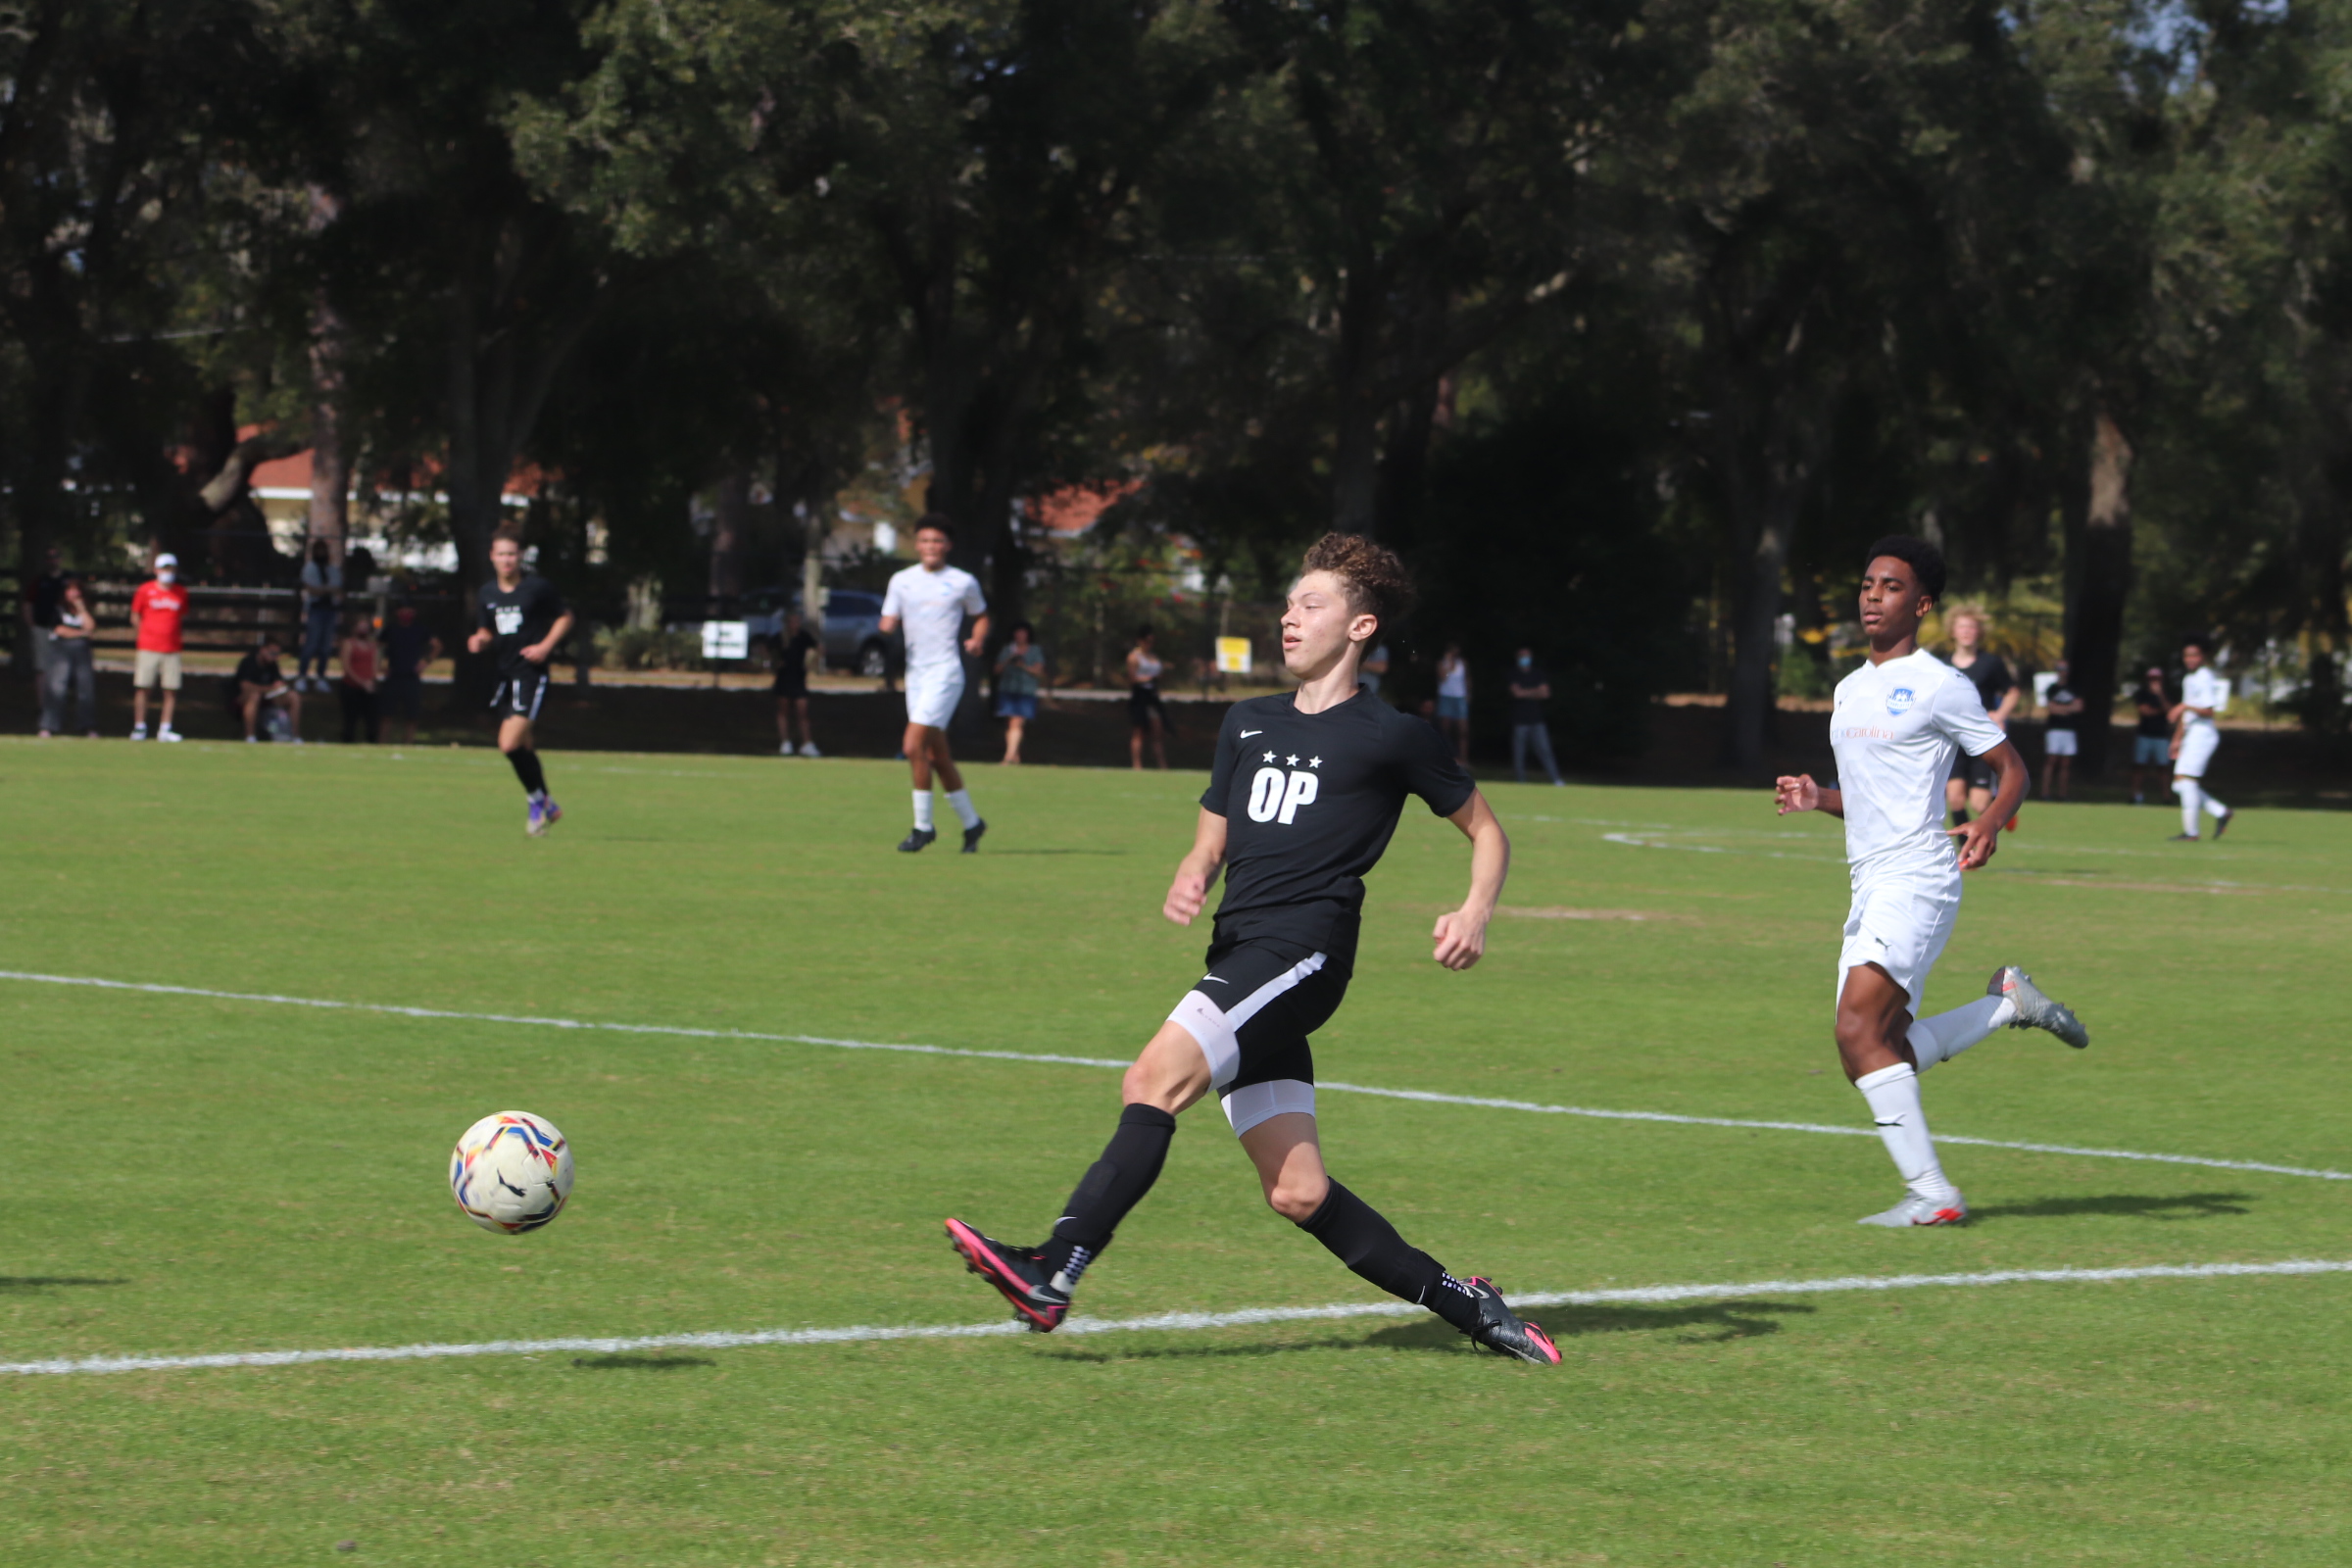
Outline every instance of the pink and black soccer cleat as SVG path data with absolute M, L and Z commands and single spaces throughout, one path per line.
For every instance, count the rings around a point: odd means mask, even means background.
M 1054 1288 L 1034 1250 L 1013 1247 L 985 1237 L 957 1219 L 950 1218 L 944 1224 L 952 1246 L 964 1259 L 968 1270 L 994 1286 L 1012 1306 L 1017 1318 L 1035 1332 L 1048 1333 L 1060 1325 L 1068 1313 L 1070 1296 Z
M 1558 1365 L 1562 1356 L 1550 1337 L 1536 1323 L 1522 1320 L 1510 1309 L 1491 1281 L 1483 1277 L 1471 1277 L 1461 1282 L 1477 1297 L 1481 1320 L 1469 1336 L 1479 1348 L 1539 1365 Z

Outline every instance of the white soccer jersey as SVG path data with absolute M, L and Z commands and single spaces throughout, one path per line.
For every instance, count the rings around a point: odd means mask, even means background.
M 1974 683 L 1927 652 L 1920 651 L 1874 666 L 1867 662 L 1840 682 L 1836 692 L 1832 736 L 1843 805 L 1848 859 L 1856 870 L 1905 866 L 1950 868 L 1955 855 L 1950 840 L 1943 835 L 1944 788 L 1958 747 L 1977 757 L 1994 750 L 2006 737 L 1988 718 Z
M 984 614 L 986 607 L 979 585 L 971 573 L 947 565 L 935 572 L 917 564 L 897 572 L 889 582 L 881 613 L 901 618 L 906 649 L 906 665 L 910 679 L 916 672 L 947 668 L 960 672 L 959 636 L 963 616 Z
M 2228 710 L 2230 696 L 2229 680 L 2209 665 L 2187 673 L 2182 688 L 2182 702 L 2190 707 L 2209 709 L 2216 716 Z M 2213 719 L 2191 712 L 2183 715 L 2190 726 L 2213 726 Z

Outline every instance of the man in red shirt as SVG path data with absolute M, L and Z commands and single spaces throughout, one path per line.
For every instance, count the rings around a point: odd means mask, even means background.
M 176 557 L 168 553 L 156 557 L 154 579 L 138 587 L 131 602 L 131 616 L 136 632 L 133 742 L 147 740 L 146 717 L 148 691 L 162 686 L 162 711 L 157 740 L 175 743 L 183 738 L 172 726 L 176 696 L 181 684 L 182 619 L 187 602 L 186 590 L 176 583 Z

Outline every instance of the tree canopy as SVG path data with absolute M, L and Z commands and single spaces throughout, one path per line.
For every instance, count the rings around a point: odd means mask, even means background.
M 310 526 L 342 547 L 344 486 L 435 498 L 399 521 L 454 544 L 460 579 L 478 577 L 513 474 L 537 476 L 530 525 L 547 561 L 607 588 L 653 577 L 725 597 L 799 560 L 884 467 L 959 524 L 958 553 L 1013 614 L 1051 563 L 1034 513 L 1074 486 L 1115 497 L 1096 531 L 1179 543 L 1236 596 L 1272 593 L 1300 544 L 1333 526 L 1395 543 L 1431 589 L 1396 677 L 1405 693 L 1437 642 L 1541 650 L 1590 749 L 1634 745 L 1650 696 L 1705 682 L 1727 695 L 1726 761 L 1759 759 L 1779 694 L 1811 678 L 1871 537 L 1907 530 L 1944 545 L 1959 592 L 2043 592 L 2095 715 L 2130 662 L 2205 632 L 2273 672 L 2309 724 L 2343 730 L 2352 632 L 2352 0 L 916 0 L 883 8 L 832 0 L 31 0 L 0 34 L 0 548 L 27 570 L 46 550 L 177 549 L 202 578 L 260 581 L 289 569 L 247 494 L 255 465 L 308 447 L 322 482 Z

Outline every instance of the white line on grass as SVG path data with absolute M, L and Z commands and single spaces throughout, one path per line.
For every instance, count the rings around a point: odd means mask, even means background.
M 98 1356 L 0 1364 L 0 1375 L 64 1375 L 279 1366 L 330 1362 L 371 1362 L 566 1352 L 614 1354 L 650 1350 L 798 1346 L 1009 1336 L 1026 1332 L 1019 1322 L 1000 1322 L 679 1334 L 615 1338 L 568 1338 L 154 1356 Z M 1514 1305 L 1527 1309 L 1563 1305 L 1660 1304 L 1680 1301 L 2019 1284 L 2084 1284 L 2157 1280 L 2352 1273 L 2352 1260 L 2294 1259 L 2264 1263 L 2223 1263 L 2094 1269 L 2014 1270 L 1659 1286 L 1513 1296 Z M 1424 1315 L 1421 1306 L 1394 1301 L 1247 1309 L 1220 1313 L 1172 1312 L 1121 1319 L 1071 1318 L 1057 1331 L 1064 1336 L 1159 1331 L 1193 1331 L 1284 1323 Z
M 828 1048 L 1125 1070 L 1128 1060 L 906 1043 L 883 1043 L 808 1035 L 502 1014 L 240 992 L 0 969 L 0 980 L 413 1017 L 626 1034 L 808 1045 Z M 1320 1091 L 1430 1103 L 1611 1120 L 1851 1137 L 1877 1137 L 1876 1129 L 1777 1120 L 1745 1119 L 1568 1105 L 1319 1081 Z M 2352 1172 L 2262 1162 L 2029 1142 L 1995 1140 L 1938 1133 L 1936 1142 L 2043 1153 L 2184 1165 L 2351 1182 Z

